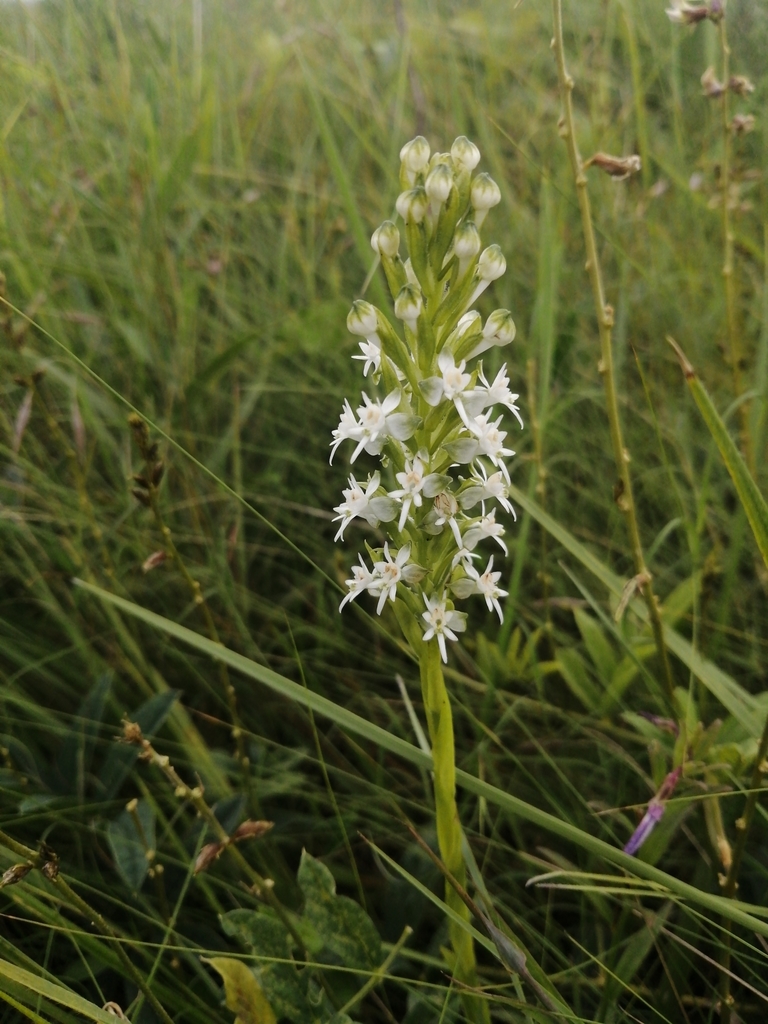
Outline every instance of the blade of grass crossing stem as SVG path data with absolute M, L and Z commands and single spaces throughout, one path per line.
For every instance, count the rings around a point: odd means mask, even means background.
M 275 692 L 328 718 L 337 725 L 420 767 L 431 769 L 432 758 L 416 746 L 293 681 L 170 620 L 90 584 L 75 579 L 76 586 L 98 598 L 111 603 L 151 626 L 244 674 L 264 684 Z M 462 770 L 457 770 L 457 784 L 477 796 L 483 797 L 511 815 L 522 818 L 615 865 L 626 872 L 663 885 L 670 896 L 695 904 L 768 938 L 768 921 L 762 920 L 754 914 L 768 915 L 767 909 L 731 900 L 703 891 L 629 855 L 604 841 Z
M 672 339 L 668 338 L 678 357 L 687 383 L 707 427 L 720 452 L 746 514 L 762 557 L 768 568 L 768 506 L 706 389 L 680 348 Z

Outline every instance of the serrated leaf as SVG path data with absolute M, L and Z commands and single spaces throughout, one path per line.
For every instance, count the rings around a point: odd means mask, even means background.
M 125 883 L 132 891 L 137 892 L 141 887 L 146 877 L 149 867 L 146 850 L 155 850 L 155 818 L 150 804 L 145 800 L 138 800 L 136 806 L 136 815 L 139 821 L 141 833 L 132 814 L 126 810 L 107 826 L 107 837 L 115 863 L 115 867 Z
M 224 957 L 202 958 L 220 974 L 224 982 L 226 1006 L 236 1014 L 235 1024 L 277 1024 L 277 1018 L 254 974 L 241 960 Z

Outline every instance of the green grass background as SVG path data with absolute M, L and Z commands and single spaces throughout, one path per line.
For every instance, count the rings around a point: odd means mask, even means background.
M 204 621 L 171 562 L 142 574 L 142 563 L 162 542 L 150 515 L 131 497 L 131 475 L 141 470 L 127 424 L 128 402 L 166 434 L 163 513 L 228 646 L 413 742 L 415 738 L 394 675 L 401 673 L 418 711 L 417 672 L 395 641 L 394 621 L 338 607 L 342 581 L 366 535 L 360 529 L 335 547 L 330 513 L 346 480 L 344 459 L 328 467 L 328 443 L 342 403 L 362 386 L 344 316 L 372 270 L 369 233 L 395 209 L 399 146 L 418 132 L 444 150 L 459 133 L 474 139 L 503 194 L 483 233 L 503 248 L 509 268 L 479 304 L 512 309 L 519 334 L 506 356 L 527 426 L 516 442 L 513 481 L 619 576 L 632 575 L 630 554 L 612 494 L 614 478 L 578 210 L 561 138 L 549 4 L 537 2 L 175 2 L 3 4 L 0 31 L 0 258 L 8 301 L 36 322 L 5 312 L 0 366 L 0 827 L 33 847 L 44 839 L 85 895 L 116 925 L 144 974 L 165 934 L 165 902 L 179 897 L 200 830 L 192 814 L 141 764 L 108 796 L 102 778 L 122 715 L 169 688 L 181 694 L 156 743 L 188 779 L 200 772 L 211 800 L 237 800 L 228 709 L 211 662 L 71 587 L 75 575 L 204 633 Z M 643 173 L 622 184 L 588 172 L 609 301 L 614 305 L 617 372 L 644 544 L 668 620 L 751 696 L 764 693 L 767 652 L 766 576 L 738 501 L 663 338 L 672 333 L 699 371 L 730 427 L 737 423 L 726 356 L 718 186 L 721 148 L 717 105 L 701 97 L 700 74 L 720 59 L 715 26 L 676 29 L 655 0 L 582 0 L 564 5 L 581 152 L 640 153 Z M 465 769 L 619 848 L 629 838 L 664 757 L 623 713 L 660 710 L 654 666 L 638 619 L 613 626 L 605 587 L 521 509 L 509 532 L 507 624 L 501 631 L 480 606 L 449 674 L 456 706 L 458 762 Z M 221 814 L 262 814 L 277 825 L 252 856 L 290 905 L 299 905 L 294 876 L 302 846 L 326 860 L 344 892 L 362 899 L 388 942 L 409 922 L 417 931 L 380 994 L 356 1012 L 363 1021 L 455 1019 L 460 1003 L 446 997 L 439 959 L 445 921 L 423 896 L 375 859 L 357 834 L 362 831 L 436 892 L 440 881 L 403 826 L 404 814 L 431 838 L 429 776 L 233 673 L 253 764 L 252 807 L 226 803 Z M 720 921 L 668 902 L 606 891 L 524 888 L 547 864 L 606 874 L 605 861 L 464 793 L 460 811 L 493 901 L 583 1020 L 714 1021 Z M 728 2 L 732 70 L 752 77 L 756 92 L 733 106 L 757 115 L 756 130 L 733 143 L 737 308 L 758 474 L 766 490 L 765 388 L 768 377 L 768 137 L 762 117 L 768 100 L 768 13 L 758 2 Z M 105 944 L 41 882 L 28 881 L 0 892 L 0 954 L 101 1004 L 132 999 Z M 175 1021 L 231 1021 L 217 982 L 198 957 L 230 949 L 216 916 L 243 901 L 236 873 L 223 862 L 184 892 L 155 986 Z M 670 826 L 643 856 L 706 891 L 718 892 L 716 862 L 700 810 L 704 786 L 691 783 Z M 105 831 L 134 795 L 153 807 L 166 893 L 146 881 L 137 896 L 117 873 Z M 745 1022 L 766 1019 L 766 944 L 737 930 L 733 965 L 738 1011 Z M 738 897 L 763 906 L 768 894 L 765 811 L 757 813 Z M 482 962 L 499 1020 L 526 1020 L 509 977 L 490 957 Z M 697 721 L 729 717 L 714 695 L 676 660 L 675 680 L 697 700 Z M 742 806 L 743 773 L 725 770 L 722 809 L 729 835 Z M 0 988 L 47 1019 L 82 1019 L 3 980 Z M 609 677 L 630 648 L 647 668 L 606 698 Z M 19 419 L 32 373 L 41 370 L 26 428 Z M 536 492 L 535 410 L 547 490 Z M 374 276 L 366 297 L 384 304 L 384 285 Z M 101 684 L 102 710 L 80 703 Z M 20 1010 L 2 1002 L 0 1020 L 17 1021 Z M 733 719 L 724 726 L 735 743 L 746 739 Z

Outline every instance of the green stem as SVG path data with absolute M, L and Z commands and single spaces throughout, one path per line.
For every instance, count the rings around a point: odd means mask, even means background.
M 730 867 L 723 888 L 725 897 L 734 898 L 738 885 L 738 876 L 750 827 L 753 819 L 759 793 L 768 770 L 768 715 L 766 718 L 750 783 L 750 791 L 746 799 L 743 815 L 736 821 L 737 838 Z M 730 991 L 731 940 L 732 925 L 731 921 L 724 921 L 723 946 L 721 956 L 722 971 L 720 988 L 721 996 L 721 1024 L 730 1024 L 733 1001 Z
M 443 674 L 438 643 L 433 639 L 421 644 L 420 663 L 421 686 L 433 757 L 436 824 L 439 851 L 446 868 L 462 887 L 466 887 L 466 869 L 462 851 L 462 831 L 455 798 L 456 772 L 452 712 Z M 478 987 L 474 946 L 470 932 L 452 919 L 448 926 L 454 958 L 453 970 L 455 978 L 469 990 Z M 475 1024 L 489 1024 L 490 1018 L 486 1001 L 466 991 L 462 998 L 467 1019 Z M 446 882 L 445 897 L 447 905 L 469 924 L 470 916 L 468 909 L 454 888 Z
M 629 536 L 636 576 L 643 580 L 642 593 L 647 605 L 654 640 L 669 701 L 673 703 L 674 683 L 658 605 L 643 554 L 629 468 L 630 457 L 623 440 L 613 363 L 612 334 L 614 311 L 606 302 L 591 213 L 591 207 L 584 168 L 576 140 L 572 101 L 573 81 L 566 68 L 561 0 L 553 0 L 554 44 L 563 112 L 561 131 L 565 139 L 576 186 L 587 255 L 587 265 L 597 315 L 601 353 L 599 371 L 603 377 L 611 440 L 618 478 L 615 500 L 625 519 Z
M 726 20 L 724 15 L 719 22 L 719 34 L 722 56 L 723 91 L 721 109 L 723 148 L 720 179 L 722 227 L 724 258 L 722 271 L 725 295 L 727 335 L 734 393 L 734 398 L 738 400 L 742 394 L 742 357 L 741 344 L 736 319 L 736 311 L 734 277 L 734 240 L 730 217 L 731 137 L 731 131 L 729 107 L 730 49 L 727 39 Z M 754 454 L 751 441 L 749 402 L 740 402 L 739 410 L 742 455 L 755 476 Z
M 48 879 L 61 893 L 65 901 L 90 921 L 101 934 L 111 939 L 119 939 L 118 935 L 101 914 L 92 907 L 74 891 L 59 872 L 53 861 L 47 861 L 44 855 L 18 842 L 4 832 L 0 832 L 0 844 L 44 873 Z M 150 988 L 147 982 L 129 958 L 120 941 L 115 941 L 113 947 L 127 975 L 144 995 L 163 1024 L 173 1024 L 172 1020 Z

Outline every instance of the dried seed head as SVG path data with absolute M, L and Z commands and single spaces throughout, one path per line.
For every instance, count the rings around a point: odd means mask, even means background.
M 728 88 L 737 95 L 744 96 L 748 95 L 754 92 L 755 88 L 754 84 L 746 77 L 741 75 L 735 75 L 730 77 L 728 84 Z
M 707 98 L 715 99 L 719 98 L 724 94 L 726 87 L 723 83 L 718 80 L 715 74 L 714 68 L 710 65 L 701 76 L 701 82 L 703 93 Z
M 735 135 L 740 135 L 747 134 L 754 130 L 755 124 L 755 116 L 750 114 L 745 115 L 741 114 L 736 114 L 731 121 L 731 129 Z
M 616 181 L 622 181 L 641 170 L 641 158 L 635 154 L 625 157 L 616 157 L 599 151 L 583 163 L 585 169 L 594 165 L 608 174 Z

